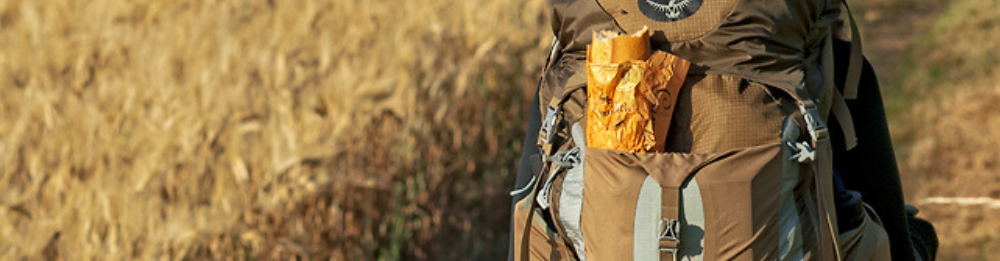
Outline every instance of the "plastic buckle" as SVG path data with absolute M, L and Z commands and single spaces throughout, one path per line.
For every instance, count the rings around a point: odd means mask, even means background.
M 665 218 L 659 222 L 660 231 L 659 234 L 659 240 L 661 241 L 661 245 L 658 250 L 662 252 L 667 252 L 671 253 L 674 261 L 676 261 L 678 255 L 677 251 L 680 244 L 680 224 L 677 219 Z M 663 246 L 662 241 L 671 241 L 675 242 L 675 247 L 667 247 Z
M 552 141 L 555 134 L 553 130 L 557 122 L 557 116 L 559 112 L 559 108 L 549 106 L 546 111 L 546 114 L 540 129 L 540 140 L 545 144 L 550 144 Z
M 549 197 L 552 185 L 556 176 L 563 172 L 563 170 L 570 168 L 578 167 L 580 162 L 579 156 L 580 154 L 580 147 L 575 147 L 568 151 L 556 153 L 553 157 L 553 162 L 556 166 L 555 168 L 548 177 L 543 186 L 542 190 L 537 198 L 538 204 L 542 209 L 548 209 L 550 205 L 549 202 Z
M 570 167 L 574 167 L 580 163 L 580 154 L 581 148 L 579 147 L 573 147 L 575 148 L 568 150 L 564 156 L 563 155 L 562 162 L 563 162 L 570 165 Z
M 811 137 L 813 142 L 824 141 L 828 139 L 827 127 L 820 116 L 818 110 L 814 104 L 800 104 L 799 108 L 806 122 L 807 128 Z
M 792 161 L 796 161 L 800 163 L 806 163 L 813 162 L 816 157 L 816 153 L 814 149 L 805 141 L 797 142 L 788 141 L 785 143 L 795 154 L 791 156 L 786 160 Z

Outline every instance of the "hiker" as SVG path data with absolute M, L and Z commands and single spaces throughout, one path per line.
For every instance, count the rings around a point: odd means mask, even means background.
M 555 210 L 536 211 L 536 202 L 524 200 L 538 197 L 531 187 L 548 188 L 553 180 L 564 182 L 572 176 L 552 171 L 553 154 L 544 151 L 568 145 L 541 147 L 540 136 L 556 132 L 568 137 L 562 144 L 581 144 L 569 123 L 580 119 L 586 98 L 581 92 L 571 93 L 573 88 L 586 82 L 585 59 L 592 32 L 606 30 L 632 33 L 640 26 L 651 24 L 654 30 L 651 40 L 653 49 L 675 54 L 692 62 L 692 69 L 679 96 L 667 140 L 666 152 L 702 154 L 718 153 L 766 144 L 774 139 L 773 133 L 789 133 L 786 118 L 796 114 L 796 101 L 806 97 L 824 97 L 799 86 L 827 86 L 822 55 L 817 55 L 823 47 L 826 25 L 836 28 L 840 12 L 839 1 L 745 0 L 740 2 L 732 0 L 552 0 L 553 28 L 557 40 L 534 101 L 540 107 L 531 111 L 513 202 L 522 202 L 524 209 L 530 209 L 528 223 L 537 211 L 547 223 L 550 234 L 564 232 L 565 247 L 559 241 L 551 244 L 552 256 L 567 260 L 581 259 L 592 250 L 578 240 L 580 231 L 551 224 L 572 224 Z M 853 43 L 834 38 L 830 43 L 833 80 L 838 92 L 850 97 L 843 102 L 847 111 L 834 108 L 827 119 L 832 155 L 832 184 L 824 184 L 836 191 L 838 234 L 848 231 L 866 220 L 878 220 L 887 235 L 892 260 L 934 260 L 937 243 L 930 223 L 912 217 L 914 210 L 906 209 L 876 75 L 866 60 L 852 61 Z M 707 232 L 688 216 L 689 190 L 698 195 L 696 179 L 689 179 L 682 188 L 681 231 Z M 736 258 L 723 254 L 698 253 L 688 242 L 667 250 L 673 258 Z M 807 246 L 783 243 L 779 246 L 763 246 L 769 249 L 794 250 L 820 257 L 839 256 L 845 253 L 810 252 Z M 514 214 L 510 259 L 517 260 L 527 255 L 514 256 L 515 248 L 524 247 L 516 229 L 523 218 Z M 563 124 L 542 124 L 553 111 L 560 113 Z M 551 110 L 558 96 L 565 96 L 558 110 Z M 868 214 L 857 199 L 869 205 L 873 213 Z M 567 171 L 565 167 L 555 171 L 571 172 L 575 165 Z M 539 173 L 549 173 L 548 178 L 542 178 Z M 814 246 L 824 242 L 809 242 Z

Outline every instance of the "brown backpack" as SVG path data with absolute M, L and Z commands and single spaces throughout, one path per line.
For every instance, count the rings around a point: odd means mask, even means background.
M 840 14 L 840 7 L 827 0 L 580 0 L 552 1 L 556 39 L 539 91 L 544 118 L 538 141 L 545 165 L 528 185 L 511 193 L 529 195 L 514 205 L 514 258 L 522 260 L 887 260 L 885 236 L 874 217 L 863 227 L 839 236 L 833 198 L 832 152 L 825 122 L 832 111 L 842 124 L 848 149 L 856 145 L 850 114 L 843 99 L 855 97 L 861 65 L 860 39 L 852 22 L 853 46 L 847 84 L 843 95 L 833 86 L 831 26 Z M 652 47 L 690 61 L 672 109 L 669 132 L 660 137 L 667 142 L 661 152 L 639 153 L 586 147 L 587 105 L 585 51 L 594 30 L 608 30 L 631 34 L 645 25 L 652 29 Z

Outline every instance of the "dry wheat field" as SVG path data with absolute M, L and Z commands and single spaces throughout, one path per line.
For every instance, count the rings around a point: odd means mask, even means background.
M 470 1 L 312 0 L 256 1 L 138 0 L 0 0 L 0 260 L 289 260 L 497 260 L 506 258 L 510 200 L 507 194 L 513 182 L 531 97 L 551 37 L 546 0 Z M 1000 41 L 1000 5 L 990 0 L 962 0 L 938 4 L 919 36 L 909 37 L 901 51 L 872 61 L 902 64 L 879 72 L 897 80 L 885 84 L 907 195 L 942 232 L 942 260 L 984 260 L 1000 254 L 1000 222 L 992 220 L 1000 210 L 977 204 L 937 203 L 930 197 L 1000 197 L 1000 148 L 1000 84 L 1000 57 L 988 43 Z M 858 5 L 866 28 L 894 22 L 893 12 L 906 12 L 914 0 L 880 0 Z
M 301 0 L 288 1 L 62 0 L 4 0 L 0 2 L 0 259 L 122 260 L 127 259 L 283 259 L 294 256 L 336 260 L 497 258 L 506 255 L 507 186 L 523 132 L 522 122 L 512 121 L 527 110 L 525 101 L 546 51 L 545 1 L 381 1 Z

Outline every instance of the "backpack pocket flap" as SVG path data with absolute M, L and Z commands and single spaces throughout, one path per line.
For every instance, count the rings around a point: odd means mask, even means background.
M 630 260 L 647 255 L 639 252 L 679 254 L 677 244 L 696 244 L 698 249 L 704 249 L 706 260 L 718 258 L 722 260 L 743 259 L 759 253 L 774 253 L 777 249 L 778 234 L 764 235 L 776 229 L 763 229 L 775 225 L 778 219 L 778 192 L 781 186 L 781 145 L 777 143 L 711 154 L 661 153 L 632 153 L 605 149 L 585 148 L 585 181 L 581 225 L 586 247 L 586 257 L 591 260 Z M 705 225 L 703 238 L 691 238 L 665 225 L 680 221 L 681 187 L 692 178 L 697 180 L 704 206 Z M 640 205 L 640 192 L 647 177 L 654 179 L 661 189 L 660 220 L 652 220 L 661 224 L 642 226 L 637 222 L 651 222 L 637 217 L 637 208 L 648 207 Z M 647 232 L 635 231 L 637 227 L 655 227 L 653 237 L 636 236 Z M 660 249 L 645 250 L 633 248 L 639 245 L 657 245 Z M 650 238 L 660 242 L 636 242 Z

